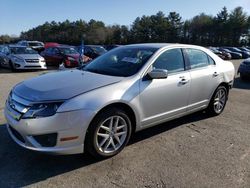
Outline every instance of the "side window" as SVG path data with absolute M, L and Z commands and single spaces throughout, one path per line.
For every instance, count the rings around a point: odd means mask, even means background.
M 157 58 L 153 65 L 153 68 L 158 69 L 164 69 L 168 70 L 169 73 L 173 73 L 183 71 L 185 70 L 185 68 L 183 56 L 181 49 L 172 49 L 164 52 Z
M 52 48 L 50 47 L 46 49 L 45 52 L 49 54 L 53 53 L 52 52 Z
M 208 57 L 206 53 L 200 50 L 194 49 L 186 49 L 186 52 L 188 56 L 191 68 L 192 69 L 198 68 L 205 67 L 209 65 Z
M 58 55 L 60 51 L 56 48 L 53 49 L 53 54 L 54 54 Z
M 87 47 L 84 48 L 84 53 L 87 54 L 91 53 L 90 52 L 90 49 Z
M 207 54 L 208 58 L 209 65 L 215 65 L 215 61 L 208 55 Z
M 53 55 L 57 54 L 58 50 L 57 48 L 50 48 L 49 53 Z

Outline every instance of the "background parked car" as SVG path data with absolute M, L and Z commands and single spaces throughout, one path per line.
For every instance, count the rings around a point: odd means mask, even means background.
M 44 50 L 44 43 L 37 41 L 27 41 L 24 40 L 20 41 L 17 43 L 18 45 L 23 46 L 29 47 L 39 52 L 39 53 Z
M 48 42 L 44 44 L 44 48 L 46 49 L 46 48 L 59 46 L 60 44 L 53 42 Z
M 118 45 L 114 44 L 112 45 L 105 45 L 104 48 L 108 51 L 109 51 L 115 48 L 122 46 L 123 45 Z
M 234 52 L 228 49 L 220 47 L 221 48 L 218 48 L 219 51 L 229 53 L 231 55 L 232 59 L 241 59 L 242 58 L 242 54 L 237 52 Z
M 245 58 L 243 59 L 248 58 L 250 57 L 250 52 L 243 51 L 235 47 L 226 47 L 224 48 L 228 49 L 233 52 L 241 53 L 242 54 L 242 58 Z
M 70 46 L 63 45 L 59 45 L 59 46 L 50 47 L 45 49 L 41 54 L 45 59 L 47 64 L 47 65 L 51 65 L 58 66 L 63 63 L 66 68 L 78 67 L 80 64 L 80 54 L 76 51 L 74 47 Z
M 48 68 L 46 66 L 45 59 L 38 54 L 38 52 L 33 50 L 32 48 L 23 46 L 15 45 L 8 45 L 10 46 L 5 46 L 1 49 L 0 56 L 0 66 L 5 67 L 11 68 L 14 71 L 18 69 L 44 69 Z
M 238 74 L 240 74 L 240 78 L 243 80 L 250 79 L 250 58 L 249 58 L 245 60 L 240 64 L 238 71 Z
M 214 53 L 220 57 L 221 58 L 225 60 L 229 60 L 233 58 L 232 57 L 230 53 L 220 51 L 213 47 L 208 48 Z
M 250 52 L 250 49 L 249 49 L 245 47 L 239 47 L 237 48 L 243 51 Z
M 84 45 L 84 55 L 88 56 L 89 58 L 94 59 L 102 55 L 108 51 L 102 46 L 100 45 Z M 78 52 L 80 53 L 81 47 L 82 46 L 79 46 L 75 47 Z

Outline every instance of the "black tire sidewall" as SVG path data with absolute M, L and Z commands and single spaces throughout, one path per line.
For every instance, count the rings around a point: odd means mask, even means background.
M 9 61 L 9 65 L 11 70 L 14 72 L 16 72 L 16 70 L 13 63 L 11 62 L 13 61 Z
M 97 115 L 91 123 L 87 132 L 86 138 L 85 141 L 85 148 L 87 151 L 88 152 L 96 158 L 98 158 L 98 159 L 111 157 L 117 154 L 123 150 L 123 149 L 127 144 L 129 140 L 131 135 L 132 129 L 131 121 L 127 114 L 122 110 L 116 108 L 112 108 L 104 111 Z M 98 129 L 103 121 L 110 117 L 110 116 L 114 116 L 116 115 L 120 116 L 126 121 L 127 125 L 127 134 L 128 132 L 126 139 L 121 147 L 116 151 L 112 153 L 105 154 L 99 151 L 99 150 L 96 143 L 95 136 L 97 133 Z

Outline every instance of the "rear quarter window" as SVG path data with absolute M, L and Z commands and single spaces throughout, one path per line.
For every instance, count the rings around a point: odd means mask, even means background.
M 191 69 L 194 69 L 208 66 L 209 65 L 210 65 L 208 57 L 208 55 L 204 52 L 200 50 L 194 49 L 185 49 L 187 55 L 189 60 Z

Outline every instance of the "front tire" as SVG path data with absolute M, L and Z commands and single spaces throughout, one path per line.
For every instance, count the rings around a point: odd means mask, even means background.
M 9 66 L 12 72 L 16 72 L 16 69 L 14 65 L 10 60 L 9 62 Z
M 226 105 L 228 97 L 228 91 L 225 86 L 219 86 L 214 93 L 211 100 L 209 105 L 207 109 L 207 112 L 212 115 L 214 116 L 219 115 L 222 113 Z
M 132 130 L 131 121 L 128 115 L 123 110 L 115 108 L 111 108 L 101 112 L 101 113 L 96 116 L 90 125 L 89 129 L 88 129 L 85 141 L 85 148 L 90 154 L 96 158 L 101 159 L 111 157 L 117 154 L 122 151 L 122 150 L 127 144 L 130 138 Z

